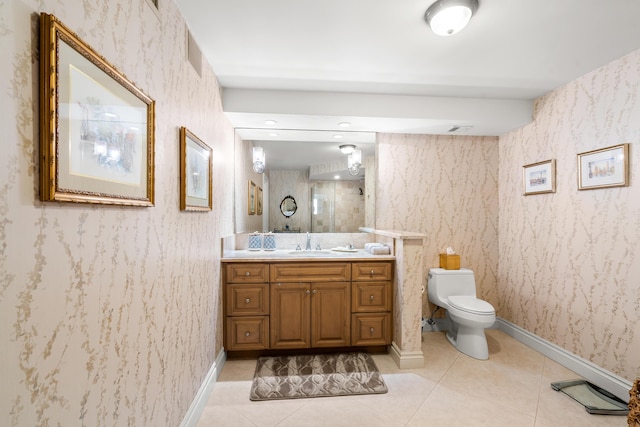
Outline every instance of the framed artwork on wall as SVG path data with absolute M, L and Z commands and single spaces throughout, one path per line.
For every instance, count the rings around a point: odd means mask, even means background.
M 208 211 L 212 210 L 212 149 L 185 127 L 180 127 L 180 209 L 187 211 Z
M 253 181 L 249 181 L 248 184 L 248 215 L 252 215 L 256 214 L 256 185 Z
M 625 143 L 618 145 L 578 154 L 578 189 L 582 190 L 613 187 L 629 186 L 629 144 Z
M 556 190 L 556 163 L 555 159 L 551 159 L 523 166 L 523 195 L 530 195 L 548 193 L 554 193 Z
M 154 206 L 154 102 L 113 66 L 52 15 L 42 13 L 40 20 L 40 200 L 51 201 L 144 206 Z
M 257 187 L 256 190 L 256 214 L 258 215 L 262 215 L 263 213 L 263 191 L 261 187 Z

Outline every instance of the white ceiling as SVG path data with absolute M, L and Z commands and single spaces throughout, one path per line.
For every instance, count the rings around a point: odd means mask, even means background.
M 270 154 L 269 141 L 308 141 L 296 152 L 297 144 L 286 144 L 289 163 L 305 152 L 317 161 L 321 157 L 315 149 L 331 144 L 335 154 L 338 145 L 352 139 L 362 149 L 372 146 L 372 132 L 447 134 L 453 126 L 464 126 L 455 134 L 472 135 L 501 135 L 532 121 L 532 100 L 640 47 L 640 0 L 479 0 L 479 9 L 466 29 L 450 37 L 435 36 L 422 19 L 432 0 L 176 0 L 192 34 L 223 87 L 223 108 L 240 136 L 265 147 L 268 167 L 274 168 L 282 154 Z M 350 128 L 339 128 L 338 122 L 351 122 Z M 344 135 L 342 141 L 332 138 L 338 131 Z M 277 120 L 275 125 L 265 125 L 265 119 Z M 277 137 L 268 136 L 279 128 Z

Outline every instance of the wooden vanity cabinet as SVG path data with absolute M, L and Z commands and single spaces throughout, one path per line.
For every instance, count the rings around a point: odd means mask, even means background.
M 293 264 L 272 264 L 270 273 L 272 278 L 270 286 L 271 310 L 271 327 L 270 340 L 272 349 L 332 347 L 345 347 L 350 345 L 350 263 L 297 263 Z
M 260 350 L 269 348 L 269 302 L 268 265 L 259 263 L 244 263 L 240 264 L 227 264 L 224 271 L 226 280 L 226 284 L 224 292 L 225 310 L 225 347 L 229 350 Z
M 229 351 L 278 349 L 341 348 L 355 346 L 377 346 L 390 344 L 392 339 L 392 297 L 393 261 L 349 262 L 322 261 L 318 262 L 266 262 L 260 263 L 244 262 L 224 264 L 225 348 Z

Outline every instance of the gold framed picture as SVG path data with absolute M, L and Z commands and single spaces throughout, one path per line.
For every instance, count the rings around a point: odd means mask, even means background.
M 185 127 L 180 127 L 180 209 L 187 211 L 208 211 L 212 210 L 212 149 Z
M 556 190 L 556 163 L 555 159 L 551 159 L 523 166 L 523 194 L 528 195 L 548 193 L 554 193 Z
M 154 206 L 154 102 L 113 66 L 52 15 L 42 13 L 40 20 L 40 200 L 51 201 L 144 206 Z
M 582 190 L 615 187 L 629 186 L 629 144 L 625 143 L 619 145 L 608 147 L 578 154 L 578 189 Z
M 251 179 L 248 183 L 248 215 L 255 215 L 256 213 L 256 185 Z
M 261 187 L 257 187 L 256 190 L 256 214 L 258 215 L 262 215 L 263 213 L 263 191 Z

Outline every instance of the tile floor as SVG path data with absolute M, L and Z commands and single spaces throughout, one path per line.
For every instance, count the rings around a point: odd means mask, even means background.
M 579 378 L 576 374 L 515 340 L 499 330 L 487 330 L 490 358 L 486 361 L 479 361 L 458 352 L 448 343 L 443 332 L 424 332 L 423 350 L 426 364 L 422 369 L 400 370 L 389 355 L 375 355 L 374 359 L 388 387 L 389 393 L 378 395 L 335 397 L 257 402 L 249 401 L 250 386 L 255 368 L 255 360 L 227 360 L 198 423 L 198 427 L 239 426 L 293 426 L 368 426 L 425 426 L 556 427 L 627 426 L 626 417 L 591 415 L 580 405 L 565 395 L 551 389 L 550 382 Z

